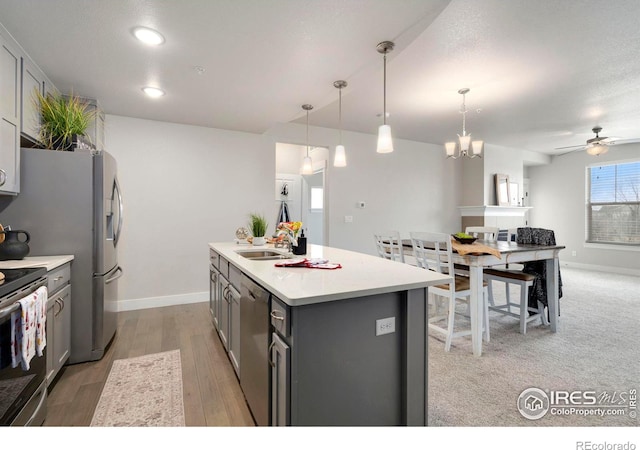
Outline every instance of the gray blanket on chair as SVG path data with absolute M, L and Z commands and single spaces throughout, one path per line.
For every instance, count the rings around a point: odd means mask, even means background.
M 535 261 L 525 262 L 523 272 L 531 274 L 536 276 L 534 283 L 529 289 L 528 306 L 536 309 L 540 301 L 546 308 L 548 304 L 546 283 L 546 263 L 543 259 L 542 261 Z M 556 245 L 554 231 L 540 228 L 523 227 L 517 229 L 517 244 L 546 245 Z M 560 274 L 560 269 L 558 268 L 558 290 L 559 298 L 563 297 L 562 288 L 562 282 Z M 558 315 L 560 314 L 559 305 L 558 306 Z

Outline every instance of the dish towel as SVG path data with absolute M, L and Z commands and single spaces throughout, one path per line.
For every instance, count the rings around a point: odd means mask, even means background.
M 41 287 L 33 293 L 19 300 L 20 310 L 13 312 L 11 318 L 11 333 L 12 365 L 14 368 L 21 364 L 23 370 L 29 370 L 31 361 L 35 355 L 42 356 L 44 348 L 46 345 L 46 312 L 47 292 L 46 287 Z

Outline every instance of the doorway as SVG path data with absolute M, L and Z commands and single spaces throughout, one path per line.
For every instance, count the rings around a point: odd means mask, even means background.
M 320 245 L 325 245 L 325 166 L 326 160 L 319 163 L 314 163 L 314 173 L 311 175 L 303 175 L 303 211 L 303 222 L 308 243 Z
M 327 219 L 326 208 L 328 196 L 326 186 L 326 171 L 329 149 L 324 147 L 312 147 L 309 152 L 313 162 L 313 175 L 301 175 L 302 162 L 307 150 L 306 146 L 294 144 L 276 143 L 276 152 L 275 197 L 276 202 L 274 215 L 276 224 L 281 219 L 283 207 L 287 209 L 289 221 L 302 221 L 305 235 L 309 244 L 326 245 L 328 241 Z

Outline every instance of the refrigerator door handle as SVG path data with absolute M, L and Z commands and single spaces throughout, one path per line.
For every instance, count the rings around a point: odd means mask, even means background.
M 117 195 L 118 201 L 118 208 L 119 212 L 117 230 L 114 237 L 114 246 L 116 246 L 118 242 L 121 233 L 123 221 L 123 206 L 121 190 L 119 184 L 117 177 L 114 180 L 113 193 Z
M 122 267 L 119 266 L 115 269 L 114 274 L 114 275 L 109 278 L 105 280 L 105 284 L 108 284 L 118 279 L 123 276 L 123 272 L 124 274 Z

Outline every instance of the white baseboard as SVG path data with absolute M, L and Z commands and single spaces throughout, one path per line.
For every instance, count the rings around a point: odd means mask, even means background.
M 144 298 L 125 300 L 121 300 L 117 302 L 119 312 L 159 307 L 196 303 L 205 302 L 209 301 L 209 291 L 200 292 L 167 296 Z
M 610 273 L 623 274 L 625 275 L 640 276 L 640 269 L 627 268 L 607 266 L 587 264 L 571 262 L 561 261 L 560 266 L 564 266 L 572 268 L 588 270 Z

